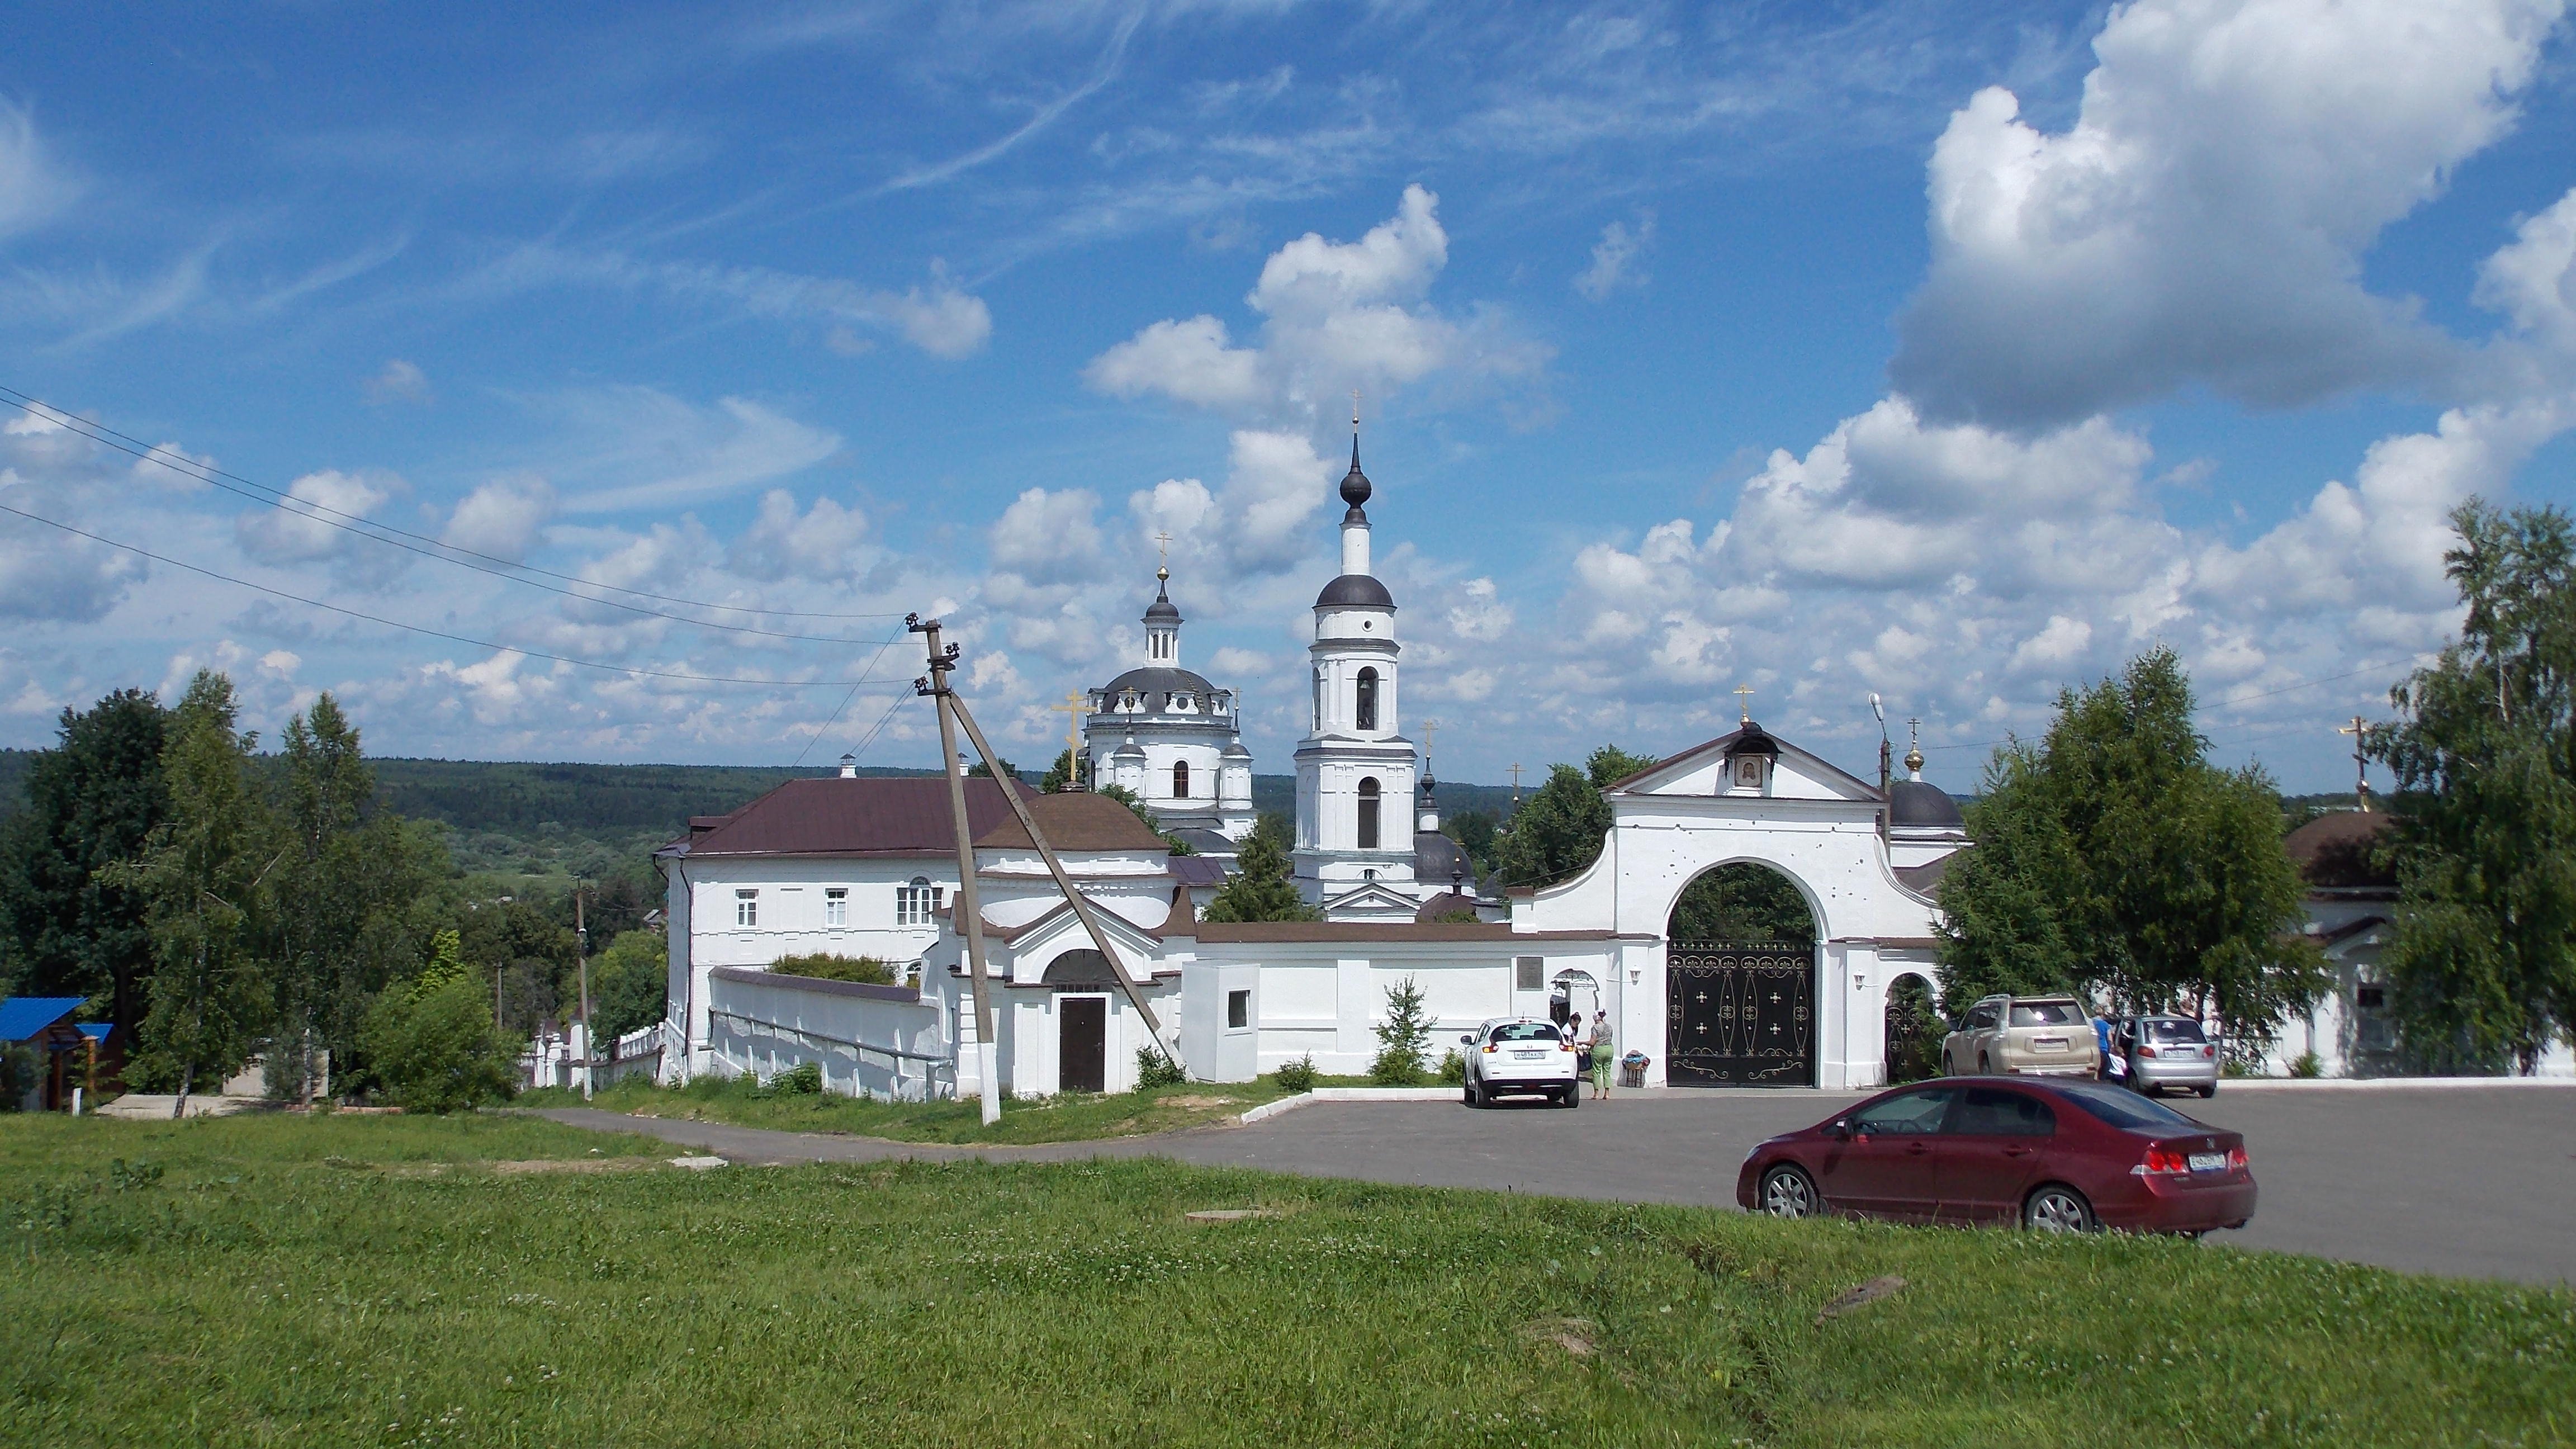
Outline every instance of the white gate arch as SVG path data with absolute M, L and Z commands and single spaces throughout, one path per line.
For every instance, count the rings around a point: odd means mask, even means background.
M 1605 789 L 1614 820 L 1599 858 L 1587 870 L 1557 885 L 1512 893 L 1515 931 L 1607 932 L 1617 940 L 1616 1007 L 1622 1045 L 1654 1056 L 1643 1077 L 1647 1085 L 1664 1086 L 1665 955 L 1667 923 L 1682 892 L 1700 874 L 1722 865 L 1748 861 L 1770 867 L 1797 884 L 1816 924 L 1816 1085 L 1832 1090 L 1879 1086 L 1884 1073 L 1883 1011 L 1887 987 L 1897 974 L 1931 972 L 1937 916 L 1925 876 L 1938 862 L 1901 865 L 1891 848 L 1887 793 L 1797 746 L 1775 739 L 1748 719 L 1738 730 L 1676 755 Z M 1937 856 L 1966 843 L 1954 830 L 1930 853 Z

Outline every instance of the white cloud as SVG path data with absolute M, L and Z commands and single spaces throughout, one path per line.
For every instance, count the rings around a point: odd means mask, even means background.
M 728 567 L 741 576 L 809 579 L 830 583 L 851 583 L 866 567 L 862 549 L 868 534 L 868 522 L 861 510 L 819 497 L 801 514 L 792 493 L 782 488 L 764 493 L 757 518 L 728 552 Z
M 540 476 L 515 476 L 486 482 L 462 500 L 451 514 L 441 540 L 458 548 L 512 562 L 521 561 L 542 536 L 542 530 L 556 510 L 554 489 Z
M 2561 363 L 2576 358 L 2576 189 L 2572 189 L 2553 206 L 2521 223 L 2512 242 L 2491 256 L 2482 266 L 2474 296 L 2477 304 L 2507 316 L 2514 328 L 2554 352 Z
M 993 327 L 989 308 L 983 300 L 957 288 L 940 262 L 932 262 L 930 281 L 897 291 L 867 287 L 845 279 L 809 276 L 756 267 L 728 267 L 699 263 L 647 261 L 616 252 L 582 253 L 532 243 L 513 252 L 482 274 L 478 284 L 489 289 L 571 284 L 658 291 L 684 299 L 727 302 L 758 318 L 893 331 L 932 356 L 954 360 L 974 355 L 985 347 Z
M 2463 347 L 2415 318 L 2412 304 L 2365 291 L 2359 258 L 2381 230 L 2439 192 L 2451 167 L 2494 141 L 2513 121 L 2511 95 L 2527 83 L 2563 0 L 2487 0 L 2435 6 L 2404 0 L 2141 0 L 2110 12 L 2074 125 L 2049 135 L 2020 120 L 2017 97 L 1999 87 L 1982 90 L 1952 118 L 1930 162 L 1932 271 L 1904 315 L 1890 377 L 1929 414 L 2029 428 L 2065 423 L 2196 382 L 2257 406 L 2297 405 L 2356 387 L 2460 387 L 2470 360 Z
M 557 400 L 573 435 L 563 466 L 552 471 L 559 480 L 572 474 L 604 481 L 566 496 L 564 512 L 582 514 L 669 507 L 732 494 L 786 477 L 831 457 L 842 446 L 839 434 L 805 424 L 764 404 L 739 397 L 721 397 L 713 408 L 702 408 L 651 388 L 623 387 L 573 393 Z
M 1590 265 L 1574 279 L 1575 290 L 1589 300 L 1600 303 L 1622 287 L 1642 288 L 1649 280 L 1641 259 L 1655 239 L 1656 218 L 1652 210 L 1641 213 L 1635 230 L 1619 219 L 1606 224 L 1592 251 Z
M 0 239 L 30 230 L 64 212 L 80 195 L 81 185 L 55 165 L 37 131 L 31 113 L 0 98 Z
M 423 370 L 414 363 L 401 359 L 390 359 L 378 375 L 366 381 L 364 392 L 367 402 L 379 405 L 397 402 L 425 404 L 433 400 L 434 393 Z
M 235 519 L 235 534 L 242 551 L 257 562 L 278 565 L 337 559 L 354 555 L 364 543 L 347 527 L 352 519 L 364 519 L 405 487 L 397 476 L 377 471 L 321 470 L 298 477 L 288 487 L 287 495 L 305 508 L 290 504 L 244 512 Z
M 1461 322 L 1430 306 L 1427 295 L 1448 260 L 1448 240 L 1433 193 L 1413 184 L 1404 191 L 1397 214 L 1353 242 L 1333 242 L 1312 231 L 1279 247 L 1266 261 L 1245 303 L 1264 318 L 1255 344 L 1236 347 L 1224 322 L 1210 315 L 1154 323 L 1096 357 L 1083 376 L 1094 389 L 1124 398 L 1156 394 L 1253 425 L 1310 432 L 1334 430 L 1351 387 L 1375 394 L 1434 378 L 1534 380 L 1542 373 L 1552 351 L 1517 335 L 1492 308 L 1476 308 Z

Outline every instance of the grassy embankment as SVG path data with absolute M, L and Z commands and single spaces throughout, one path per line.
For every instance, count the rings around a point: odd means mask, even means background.
M 920 1143 L 1002 1145 L 1091 1140 L 1147 1134 L 1226 1122 L 1250 1107 L 1288 1095 L 1271 1075 L 1250 1083 L 1192 1083 L 1107 1095 L 1067 1094 L 1044 1098 L 1006 1099 L 1001 1120 L 988 1130 L 981 1124 L 980 1103 L 973 1099 L 925 1103 L 871 1101 L 827 1093 L 793 1095 L 770 1092 L 745 1079 L 701 1078 L 682 1088 L 664 1089 L 636 1077 L 601 1090 L 585 1105 L 578 1090 L 549 1089 L 521 1095 L 515 1105 L 526 1107 L 588 1106 L 640 1116 L 709 1121 L 793 1131 L 865 1136 Z M 1367 1085 L 1365 1077 L 1318 1077 L 1318 1086 Z
M 660 1149 L 526 1120 L 322 1117 L 144 1123 L 0 1118 L 0 1213 L 13 1263 L 0 1277 L 0 1441 L 35 1444 L 1220 1444 L 1977 1445 L 2065 1440 L 2142 1445 L 2563 1444 L 2576 1429 L 2576 1296 L 2159 1242 L 1769 1221 L 1729 1214 L 1292 1179 L 1149 1162 L 530 1171 L 529 1159 L 597 1163 Z M 1905 1288 L 1825 1322 L 1817 1312 L 1845 1289 L 1893 1273 Z M 1199 1227 L 1184 1211 L 1247 1206 L 1272 1216 Z

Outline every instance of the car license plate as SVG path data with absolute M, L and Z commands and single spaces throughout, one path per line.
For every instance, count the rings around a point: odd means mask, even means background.
M 2031 1049 L 2035 1051 L 2053 1052 L 2067 1050 L 2067 1040 L 2062 1038 L 2034 1038 L 2030 1043 Z
M 2192 1172 L 2216 1172 L 2225 1170 L 2228 1160 L 2226 1153 L 2193 1153 L 2188 1156 L 2188 1166 Z
M 1524 1061 L 1536 1061 L 1543 1060 L 1547 1054 L 1543 1051 L 1520 1051 L 1516 1050 L 1510 1054 L 1515 1060 Z

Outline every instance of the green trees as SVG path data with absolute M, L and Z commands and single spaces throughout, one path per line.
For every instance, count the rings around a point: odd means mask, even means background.
M 24 786 L 28 807 L 0 830 L 0 992 L 77 995 L 89 998 L 88 1013 L 130 1029 L 140 1024 L 145 1007 L 144 989 L 156 959 L 143 896 L 131 879 L 113 868 L 138 861 L 169 808 L 161 761 L 169 715 L 149 692 L 131 688 L 107 695 L 86 713 L 62 711 L 56 747 L 37 756 Z
M 409 1111 L 447 1112 L 509 1097 L 515 1073 L 478 980 L 461 958 L 458 932 L 449 929 L 435 936 L 430 960 L 414 978 L 384 990 L 369 1011 L 362 1038 L 371 1070 L 397 1104 Z
M 1384 1086 L 1420 1086 L 1425 1074 L 1423 1058 L 1430 1044 L 1431 1019 L 1425 1007 L 1425 997 L 1414 978 L 1409 976 L 1385 990 L 1387 1009 L 1384 1018 L 1372 1028 L 1381 1048 L 1368 1070 L 1371 1081 Z
M 1655 763 L 1652 758 L 1632 754 L 1606 744 L 1589 755 L 1584 770 L 1562 762 L 1551 766 L 1549 777 L 1512 818 L 1494 853 L 1506 885 L 1544 885 L 1568 878 L 1589 866 L 1599 855 L 1612 822 L 1612 811 L 1601 793 L 1606 787 Z
M 1672 939 L 1694 941 L 1780 942 L 1805 947 L 1814 945 L 1814 917 L 1805 898 L 1794 882 L 1776 870 L 1749 862 L 1737 862 L 1706 872 L 1688 884 L 1674 907 L 1668 929 Z
M 2451 516 L 2460 541 L 2444 558 L 2468 611 L 2459 638 L 2391 694 L 2402 718 L 2371 732 L 2368 748 L 2396 774 L 2403 803 L 2395 838 L 2402 900 L 2386 957 L 2391 1015 L 2408 1054 L 2425 1067 L 2490 1069 L 2509 1061 L 2528 1072 L 2552 1040 L 2576 1027 L 2576 769 L 2576 540 L 2568 515 L 2554 508 L 2499 512 L 2473 499 Z
M 593 958 L 593 1018 L 598 1038 L 604 1045 L 627 1033 L 665 1019 L 670 946 L 661 933 L 638 929 L 619 933 L 604 952 Z
M 170 720 L 161 763 L 168 796 L 168 817 L 156 827 L 140 860 L 113 870 L 143 898 L 158 960 L 136 1054 L 126 1073 L 131 1083 L 175 1087 L 181 1096 L 238 1069 L 271 1016 L 266 974 L 255 950 L 261 885 L 274 862 L 265 810 L 249 778 L 249 756 L 257 737 L 236 730 L 237 706 L 228 678 L 200 670 Z
M 1288 857 L 1266 831 L 1257 829 L 1240 844 L 1236 873 L 1219 888 L 1203 916 L 1205 921 L 1223 923 L 1320 920 L 1320 914 L 1305 903 L 1291 877 Z
M 2214 1014 L 2234 1042 L 2267 1041 L 2282 1014 L 2307 1006 L 2326 985 L 2316 948 L 2296 933 L 2302 914 L 2302 885 L 2281 846 L 2279 798 L 2259 766 L 2228 772 L 2206 762 L 2207 742 L 2194 731 L 2191 687 L 2173 652 L 2160 648 L 2131 662 L 2119 678 L 2061 694 L 2055 721 L 2039 744 L 2016 742 L 1999 751 L 1986 772 L 1985 796 L 1968 821 L 1979 845 L 1960 856 L 1941 883 L 1943 992 L 1950 1011 L 1989 991 L 2102 987 L 2121 1006 L 2158 1011 L 2186 1003 Z

